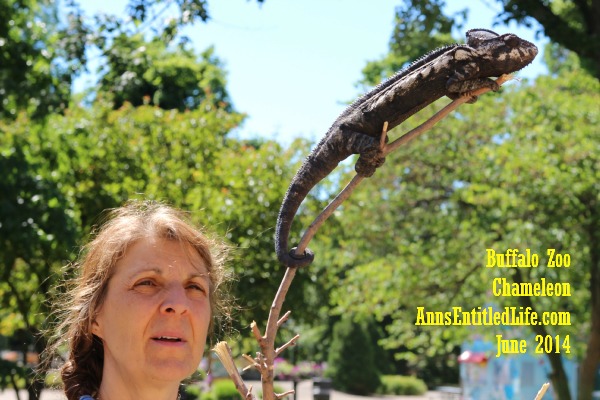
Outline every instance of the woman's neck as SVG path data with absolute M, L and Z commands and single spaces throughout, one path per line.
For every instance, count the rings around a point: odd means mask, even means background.
M 167 382 L 145 381 L 141 383 L 133 380 L 128 380 L 122 379 L 123 375 L 105 370 L 96 400 L 178 400 L 179 382 Z
M 153 389 L 142 391 L 136 389 L 135 391 L 126 390 L 122 391 L 121 390 L 103 389 L 102 386 L 95 400 L 131 400 L 135 399 L 140 400 L 159 400 L 157 399 L 166 400 L 179 400 L 180 398 L 177 390 L 173 391 L 169 391 L 169 393 L 159 394 Z

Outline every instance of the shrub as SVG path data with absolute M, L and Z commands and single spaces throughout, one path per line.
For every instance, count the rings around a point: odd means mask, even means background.
M 344 319 L 334 324 L 332 343 L 330 349 L 326 375 L 332 379 L 334 388 L 346 392 L 359 395 L 367 395 L 375 392 L 380 384 L 380 375 L 376 365 L 374 344 L 364 326 L 349 319 Z
M 381 377 L 381 384 L 377 390 L 377 393 L 383 395 L 423 395 L 427 390 L 427 386 L 423 381 L 415 377 L 410 376 L 390 375 L 385 375 Z
M 241 396 L 237 390 L 233 381 L 229 379 L 221 379 L 213 382 L 211 390 L 212 398 L 214 400 L 242 400 Z
M 226 379 L 220 379 L 213 382 L 213 385 L 210 391 L 206 392 L 199 393 L 198 399 L 203 400 L 239 400 L 243 399 L 235 387 L 235 385 L 232 380 Z M 274 385 L 274 389 L 275 393 L 282 393 L 286 390 L 278 385 Z M 257 390 L 259 391 L 254 391 L 258 399 L 262 399 L 262 390 Z

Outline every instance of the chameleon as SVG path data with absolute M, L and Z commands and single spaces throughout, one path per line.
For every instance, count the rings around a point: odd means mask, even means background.
M 473 29 L 466 32 L 466 44 L 453 44 L 431 51 L 357 99 L 342 112 L 305 160 L 293 178 L 285 195 L 278 215 L 275 233 L 275 250 L 281 265 L 292 268 L 303 267 L 312 263 L 315 254 L 307 248 L 302 255 L 295 255 L 295 248 L 288 251 L 288 239 L 292 222 L 299 207 L 312 188 L 334 170 L 340 162 L 354 154 L 359 154 L 355 167 L 356 174 L 369 178 L 385 161 L 379 144 L 383 125 L 387 120 L 389 131 L 425 107 L 444 96 L 454 99 L 470 93 L 480 88 L 488 88 L 496 92 L 500 86 L 491 78 L 518 71 L 532 62 L 539 51 L 535 45 L 510 33 L 500 35 L 488 29 Z M 476 102 L 476 97 L 472 96 L 468 103 Z

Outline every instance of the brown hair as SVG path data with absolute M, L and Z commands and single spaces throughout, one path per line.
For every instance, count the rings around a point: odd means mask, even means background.
M 226 248 L 219 240 L 211 238 L 194 226 L 183 212 L 160 203 L 144 201 L 133 201 L 120 208 L 114 209 L 108 214 L 108 219 L 100 228 L 93 239 L 83 249 L 78 261 L 73 265 L 78 275 L 68 292 L 70 296 L 60 324 L 56 333 L 58 339 L 52 347 L 53 351 L 57 351 L 61 340 L 67 342 L 69 351 L 68 358 L 61 371 L 65 393 L 69 400 L 75 400 L 85 394 L 96 395 L 102 378 L 104 356 L 102 343 L 99 338 L 92 334 L 92 323 L 105 298 L 108 284 L 117 262 L 134 243 L 143 238 L 159 238 L 173 240 L 188 245 L 198 253 L 204 261 L 210 277 L 211 326 L 209 330 L 213 331 L 216 321 L 229 315 L 224 290 L 220 290 L 227 277 L 224 267 Z

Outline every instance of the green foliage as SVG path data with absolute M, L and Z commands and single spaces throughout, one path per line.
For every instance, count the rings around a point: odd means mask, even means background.
M 221 66 L 210 48 L 198 56 L 185 47 L 190 41 L 179 33 L 182 27 L 209 19 L 207 0 L 177 1 L 175 6 L 167 6 L 163 0 L 129 0 L 124 17 L 106 14 L 86 16 L 75 2 L 69 0 L 64 4 L 47 0 L 1 0 L 0 5 L 0 105 L 0 118 L 14 118 L 22 111 L 27 111 L 30 117 L 37 119 L 65 110 L 70 105 L 73 79 L 87 68 L 88 54 L 100 53 L 104 59 L 98 64 L 110 67 L 102 71 L 101 89 L 113 96 L 117 107 L 126 101 L 141 105 L 145 95 L 150 97 L 150 101 L 169 109 L 176 108 L 180 110 L 197 107 L 204 98 L 213 98 L 218 106 L 229 107 Z
M 551 42 L 546 45 L 544 52 L 544 61 L 550 73 L 556 75 L 562 72 L 576 71 L 581 69 L 580 60 L 576 54 L 557 44 Z
M 573 271 L 557 275 L 556 271 L 527 273 L 514 272 L 513 280 L 520 281 L 545 277 L 549 279 L 567 279 L 589 289 L 568 300 L 536 299 L 533 305 L 524 297 L 519 304 L 526 307 L 532 305 L 541 310 L 569 310 L 583 320 L 581 327 L 600 326 L 595 315 L 600 315 L 600 305 L 596 301 L 591 316 L 582 308 L 588 298 L 597 298 L 599 293 L 600 257 L 596 237 L 598 208 L 597 187 L 590 191 L 588 177 L 594 180 L 597 175 L 596 161 L 586 158 L 572 167 L 569 162 L 555 160 L 555 149 L 561 149 L 563 155 L 583 146 L 579 155 L 593 150 L 593 136 L 588 130 L 598 118 L 591 110 L 574 115 L 572 98 L 580 95 L 582 81 L 597 91 L 597 85 L 584 75 L 578 83 L 575 74 L 581 74 L 580 66 L 600 80 L 600 26 L 597 21 L 598 2 L 563 0 L 545 2 L 525 0 L 497 0 L 504 8 L 497 21 L 506 24 L 514 21 L 531 27 L 534 19 L 539 23 L 539 29 L 554 42 L 547 46 L 545 58 L 552 75 L 569 77 L 566 87 L 557 82 L 555 90 L 549 89 L 547 97 L 533 105 L 527 101 L 530 97 L 538 99 L 535 93 L 527 94 L 520 104 L 481 113 L 496 123 L 483 124 L 477 117 L 461 111 L 461 117 L 472 124 L 461 132 L 472 130 L 495 132 L 494 142 L 484 153 L 476 148 L 482 139 L 467 153 L 454 158 L 457 148 L 452 135 L 449 147 L 453 152 L 440 151 L 437 158 L 424 160 L 422 165 L 404 164 L 388 181 L 409 194 L 404 201 L 412 205 L 391 229 L 416 233 L 399 246 L 390 242 L 391 251 L 376 251 L 371 245 L 358 246 L 368 258 L 348 274 L 358 281 L 378 270 L 377 284 L 367 289 L 381 303 L 385 297 L 376 287 L 396 278 L 406 282 L 405 290 L 437 293 L 445 288 L 448 281 L 460 289 L 448 297 L 458 305 L 463 306 L 462 298 L 474 303 L 482 293 L 468 281 L 470 276 L 479 276 L 485 286 L 489 285 L 490 276 L 480 272 L 470 257 L 460 257 L 460 249 L 453 246 L 456 238 L 467 249 L 496 246 L 505 249 L 526 245 L 543 254 L 546 248 L 560 247 L 565 251 L 578 252 L 589 277 Z M 413 40 L 426 31 L 433 39 L 459 26 L 466 13 L 447 18 L 442 12 L 444 1 L 420 0 L 407 2 L 397 9 L 397 27 L 390 44 L 391 53 L 382 60 L 369 63 L 364 71 L 364 83 L 374 84 L 420 54 L 412 51 L 420 42 L 427 43 L 426 38 Z M 417 301 L 400 308 L 395 301 L 380 307 L 379 318 L 394 318 L 388 328 L 392 337 L 400 337 L 387 343 L 393 348 L 410 342 L 413 352 L 401 354 L 410 362 L 425 364 L 425 358 L 445 357 L 454 365 L 453 346 L 465 332 L 458 327 L 450 333 L 400 328 L 397 321 L 405 311 L 419 305 Z M 579 385 L 581 400 L 591 395 L 598 355 L 585 346 L 589 336 L 587 331 L 578 338 L 577 354 L 583 354 Z M 433 281 L 396 276 L 394 271 L 383 272 L 387 266 L 399 264 L 414 268 L 435 268 L 443 274 L 430 276 Z M 548 139 L 548 149 L 540 150 L 535 159 L 522 150 L 531 146 L 532 137 L 528 129 L 546 137 L 546 132 L 560 132 L 558 137 Z M 548 355 L 554 369 L 555 385 L 559 397 L 569 398 L 566 380 L 560 372 L 561 362 L 557 356 Z M 347 307 L 368 308 L 341 291 L 333 296 Z M 559 185 L 554 185 L 567 169 L 583 174 L 583 183 L 571 175 Z M 449 301 L 433 297 L 422 303 L 431 308 L 442 307 Z M 486 157 L 488 161 L 500 155 L 503 161 L 493 165 L 480 164 Z M 387 202 L 394 201 L 394 193 L 382 190 L 382 198 Z M 559 97 L 554 104 L 562 104 L 555 109 L 546 105 L 557 93 Z M 572 332 L 577 337 L 577 330 L 550 327 L 550 331 Z M 537 122 L 535 127 L 518 118 L 510 119 L 514 115 Z M 433 169 L 438 176 L 428 177 L 422 168 Z M 396 215 L 390 209 L 391 216 L 381 212 L 377 216 L 385 215 L 384 224 Z M 469 171 L 461 160 L 469 160 L 472 170 L 464 175 L 460 171 Z M 422 184 L 412 192 L 412 180 L 422 180 Z M 545 335 L 549 330 L 537 326 L 534 333 Z M 450 223 L 445 227 L 437 226 L 436 217 Z M 549 163 L 563 172 L 541 169 Z M 419 154 L 406 152 L 402 156 L 419 159 Z M 505 169 L 511 171 L 511 175 L 498 179 Z M 379 237 L 375 243 L 385 244 L 389 239 Z M 584 134 L 573 142 L 562 136 L 571 137 Z M 445 280 L 442 275 L 456 273 L 455 277 Z M 538 176 L 521 173 L 538 170 Z M 380 236 L 376 228 L 367 235 Z M 515 177 L 522 177 L 519 186 L 515 186 Z M 583 103 L 588 108 L 597 99 Z M 480 159 L 471 160 L 473 154 L 480 154 Z M 539 178 L 547 174 L 551 177 L 549 181 Z M 512 154 L 503 153 L 511 145 Z M 395 259 L 389 256 L 394 252 L 400 255 Z
M 273 276 L 279 268 L 273 254 L 271 230 L 277 214 L 280 199 L 286 188 L 291 168 L 285 165 L 288 155 L 275 142 L 264 142 L 258 147 L 226 138 L 226 133 L 240 122 L 242 117 L 212 106 L 209 101 L 196 110 L 183 113 L 146 106 L 134 108 L 129 106 L 113 111 L 99 104 L 91 110 L 73 109 L 67 118 L 58 117 L 50 120 L 47 134 L 52 136 L 47 141 L 56 145 L 56 151 L 70 156 L 61 156 L 59 170 L 65 173 L 64 179 L 76 186 L 71 193 L 77 206 L 81 226 L 88 230 L 102 210 L 122 204 L 129 197 L 138 195 L 146 198 L 167 199 L 176 206 L 193 211 L 196 219 L 226 238 L 238 249 L 233 253 L 232 266 L 245 285 L 236 289 L 235 295 L 244 306 L 253 311 L 237 321 L 236 327 L 250 324 L 252 317 L 260 321 L 266 318 L 269 303 L 279 283 Z M 289 302 L 302 302 L 302 290 L 290 291 Z M 308 280 L 300 278 L 298 282 L 300 290 L 302 282 Z
M 225 87 L 225 75 L 220 62 L 215 56 L 212 47 L 205 51 L 199 56 L 181 44 L 170 50 L 159 37 L 147 42 L 141 35 L 129 36 L 122 34 L 113 39 L 111 48 L 107 50 L 106 64 L 102 67 L 98 95 L 112 100 L 114 108 L 120 108 L 126 101 L 135 106 L 146 104 L 159 106 L 164 109 L 177 109 L 181 111 L 188 109 L 195 109 L 208 98 L 213 105 L 231 110 L 230 103 Z
M 24 113 L 11 123 L 0 122 L 0 164 L 6 176 L 0 184 L 3 195 L 0 199 L 0 257 L 2 264 L 0 286 L 0 334 L 10 336 L 19 329 L 27 329 L 25 346 L 36 344 L 39 353 L 44 349 L 44 341 L 36 341 L 36 335 L 51 321 L 44 318 L 49 315 L 47 300 L 60 275 L 73 271 L 62 271 L 61 267 L 82 242 L 104 209 L 119 205 L 131 197 L 166 199 L 185 210 L 193 210 L 193 218 L 231 240 L 232 244 L 241 248 L 232 263 L 234 269 L 247 276 L 256 275 L 269 282 L 272 292 L 239 287 L 234 294 L 242 303 L 248 295 L 257 306 L 247 318 L 266 314 L 277 282 L 266 275 L 265 263 L 275 264 L 270 235 L 260 232 L 268 232 L 277 212 L 279 193 L 284 193 L 287 183 L 283 173 L 292 174 L 285 167 L 285 155 L 275 143 L 263 143 L 260 148 L 248 147 L 224 137 L 243 117 L 212 106 L 209 101 L 197 110 L 181 113 L 149 106 L 125 107 L 115 111 L 100 103 L 89 109 L 73 107 L 64 116 L 54 115 L 42 124 L 34 123 Z M 248 155 L 240 162 L 240 153 Z
M 427 391 L 427 386 L 423 381 L 415 377 L 410 376 L 390 375 L 383 375 L 381 378 L 381 385 L 377 390 L 377 394 L 382 395 L 424 395 Z
M 333 385 L 336 389 L 358 395 L 366 395 L 374 393 L 380 383 L 380 377 L 376 361 L 374 348 L 375 344 L 370 337 L 365 327 L 349 318 L 345 318 L 336 323 L 333 330 L 333 337 L 330 350 L 326 375 L 332 379 Z

